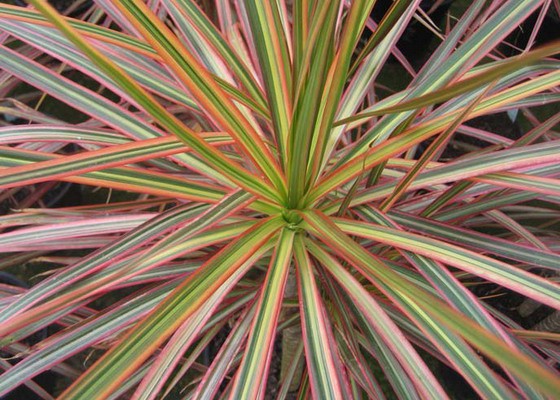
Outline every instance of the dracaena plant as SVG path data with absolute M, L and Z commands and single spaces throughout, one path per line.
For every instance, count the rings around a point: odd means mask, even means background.
M 28 289 L 1 285 L 0 342 L 5 357 L 0 361 L 0 396 L 24 384 L 44 398 L 50 398 L 32 379 L 48 369 L 63 377 L 57 395 L 64 399 L 153 398 L 238 399 L 293 395 L 321 399 L 380 398 L 443 399 L 449 397 L 441 371 L 452 370 L 482 398 L 553 398 L 559 394 L 557 334 L 529 330 L 477 295 L 476 287 L 489 284 L 498 296 L 510 293 L 538 305 L 560 309 L 558 235 L 560 187 L 560 138 L 556 130 L 560 112 L 534 113 L 533 108 L 558 101 L 560 44 L 533 46 L 541 20 L 555 2 L 543 0 L 476 1 L 443 25 L 430 58 L 415 70 L 396 44 L 412 20 L 432 26 L 419 1 L 396 1 L 380 20 L 369 17 L 375 0 L 209 1 L 216 18 L 211 20 L 195 2 L 186 0 L 99 0 L 79 19 L 60 16 L 44 1 L 30 0 L 30 8 L 0 5 L 0 87 L 4 114 L 26 119 L 27 124 L 0 127 L 0 184 L 4 199 L 20 190 L 21 207 L 0 218 L 1 265 L 15 271 L 23 261 L 46 260 L 55 265 Z M 108 189 L 129 196 L 121 201 L 94 200 L 92 204 L 53 208 L 39 207 L 42 190 L 58 181 Z M 516 110 L 525 122 L 521 136 L 515 140 L 468 124 L 475 117 Z M 504 41 L 532 13 L 539 14 L 528 44 L 503 57 Z M 50 115 L 40 107 L 53 98 L 71 107 L 71 113 Z M 478 140 L 459 154 L 449 152 L 458 133 Z M 50 326 L 47 336 L 32 346 L 25 338 Z M 272 383 L 271 364 L 281 365 Z M 396 79 L 403 90 L 390 87 Z

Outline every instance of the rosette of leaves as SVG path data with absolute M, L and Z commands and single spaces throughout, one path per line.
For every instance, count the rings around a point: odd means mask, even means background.
M 0 187 L 6 192 L 61 181 L 129 193 L 125 200 L 54 209 L 28 208 L 0 217 L 3 267 L 39 257 L 57 266 L 28 290 L 1 286 L 0 341 L 4 352 L 21 358 L 16 364 L 1 360 L 0 395 L 24 383 L 45 399 L 51 396 L 33 382 L 32 377 L 49 369 L 71 381 L 60 393 L 60 399 L 161 398 L 172 392 L 180 398 L 285 398 L 292 392 L 303 398 L 449 398 L 439 364 L 453 371 L 482 398 L 551 398 L 560 393 L 560 380 L 553 366 L 558 364 L 557 334 L 529 330 L 473 292 L 473 286 L 492 285 L 499 295 L 510 293 L 548 307 L 560 308 L 558 239 L 560 147 L 557 125 L 560 113 L 535 114 L 535 108 L 558 101 L 558 43 L 536 48 L 533 40 L 508 59 L 499 53 L 505 37 L 534 11 L 543 17 L 552 3 L 544 0 L 475 1 L 455 18 L 449 18 L 428 61 L 416 72 L 396 44 L 413 18 L 431 26 L 418 1 L 396 1 L 379 22 L 368 18 L 375 1 L 215 1 L 216 21 L 212 23 L 195 3 L 187 0 L 99 1 L 79 20 L 58 15 L 45 1 L 32 0 L 28 8 L 0 5 L 0 81 L 4 112 L 29 120 L 29 124 L 0 127 Z M 526 123 L 520 138 L 514 140 L 467 124 L 474 117 L 519 109 Z M 42 112 L 35 101 L 46 96 L 72 108 L 67 118 Z M 478 139 L 457 157 L 446 152 L 459 134 Z M 25 344 L 25 337 L 50 326 L 50 335 L 32 347 Z M 267 384 L 272 362 L 282 363 L 275 389 Z

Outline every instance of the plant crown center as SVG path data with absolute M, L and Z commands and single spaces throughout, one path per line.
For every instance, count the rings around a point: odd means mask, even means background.
M 282 216 L 288 225 L 288 228 L 293 229 L 297 229 L 298 225 L 302 221 L 302 217 L 299 215 L 298 210 L 290 209 L 283 209 L 282 212 Z

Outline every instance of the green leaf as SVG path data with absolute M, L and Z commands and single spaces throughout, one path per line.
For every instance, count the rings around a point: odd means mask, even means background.
M 436 238 L 442 241 L 454 243 L 464 248 L 467 247 L 479 253 L 490 253 L 500 257 L 516 260 L 536 266 L 556 270 L 560 269 L 560 255 L 556 254 L 551 251 L 545 251 L 505 240 L 491 235 L 448 225 L 435 221 L 409 214 L 399 213 L 391 213 L 391 217 L 400 224 L 421 234 Z
M 144 362 L 183 322 L 196 313 L 199 309 L 213 294 L 216 290 L 220 290 L 230 277 L 237 274 L 241 269 L 246 270 L 253 264 L 249 261 L 254 253 L 282 226 L 283 222 L 278 218 L 264 221 L 232 242 L 189 277 L 168 296 L 158 307 L 130 331 L 119 344 L 107 352 L 92 368 L 61 395 L 61 399 L 79 399 L 105 396 L 112 392 Z
M 328 317 L 328 312 L 321 298 L 319 287 L 315 279 L 311 261 L 306 251 L 302 236 L 298 235 L 295 245 L 295 254 L 297 265 L 297 273 L 300 298 L 300 305 L 306 362 L 308 368 L 311 390 L 314 398 L 329 399 L 349 398 L 349 389 L 346 375 L 344 370 L 336 347 L 332 330 Z
M 269 266 L 267 275 L 262 285 L 262 289 L 257 308 L 241 364 L 236 374 L 230 395 L 234 398 L 256 398 L 264 393 L 269 372 L 269 366 L 272 358 L 278 322 L 283 301 L 284 291 L 286 284 L 292 256 L 292 245 L 295 234 L 293 230 L 284 228 L 279 236 L 272 259 Z
M 463 72 L 482 58 L 489 50 L 493 48 L 514 28 L 509 21 L 516 20 L 524 20 L 534 9 L 540 5 L 540 0 L 528 0 L 521 4 L 515 0 L 509 0 L 504 4 L 487 20 L 485 25 L 468 36 L 466 40 L 456 49 L 454 53 L 441 62 L 434 64 L 434 68 L 430 69 L 429 75 L 419 75 L 413 87 L 404 93 L 407 98 L 415 98 L 442 88 L 452 80 L 458 78 Z M 364 135 L 355 144 L 352 149 L 337 161 L 337 166 L 345 165 L 349 160 L 354 159 L 368 149 L 372 143 L 378 143 L 390 136 L 391 132 L 415 111 L 409 111 L 390 115 L 378 124 L 375 128 Z M 440 46 L 445 47 L 448 43 L 444 41 Z
M 165 0 L 163 2 L 179 25 L 184 27 L 183 32 L 190 36 L 191 43 L 201 45 L 202 39 L 209 43 L 206 47 L 197 52 L 197 55 L 204 58 L 208 63 L 219 64 L 212 53 L 206 50 L 211 47 L 220 56 L 223 63 L 235 73 L 235 77 L 239 79 L 242 84 L 247 90 L 253 99 L 258 103 L 260 107 L 266 108 L 264 96 L 250 72 L 244 63 L 231 48 L 224 37 L 214 26 L 204 13 L 193 2 L 184 0 Z M 221 69 L 216 66 L 215 69 Z
M 265 2 L 250 0 L 243 4 L 247 11 L 252 36 L 259 59 L 259 63 L 263 76 L 263 80 L 266 91 L 268 103 L 272 118 L 277 143 L 279 147 L 279 153 L 286 158 L 287 135 L 290 128 L 290 119 L 292 112 L 292 76 L 289 53 L 281 22 L 277 2 Z
M 221 153 L 209 146 L 193 131 L 180 121 L 151 96 L 137 83 L 111 60 L 96 49 L 62 18 L 48 4 L 35 0 L 31 0 L 32 4 L 57 26 L 69 39 L 118 84 L 140 105 L 162 125 L 189 145 L 205 158 L 218 170 L 250 191 L 253 191 L 271 199 L 280 200 L 277 192 L 256 177 L 232 162 Z M 268 152 L 264 151 L 256 160 L 262 160 L 261 156 L 269 161 L 272 159 L 265 157 Z M 150 21 L 145 18 L 141 21 L 156 29 L 152 24 L 154 20 Z M 236 134 L 235 139 L 239 140 L 239 128 L 229 133 Z M 273 166 L 264 169 L 274 176 L 276 175 L 269 169 Z M 167 50 L 171 50 L 171 43 L 167 42 Z M 215 103 L 211 102 L 204 103 L 206 107 Z M 139 18 L 149 14 L 140 14 Z M 251 150 L 249 153 L 254 155 L 255 151 Z M 212 87 L 213 83 L 205 82 Z M 170 65 L 176 65 L 173 61 Z M 265 161 L 260 161 L 259 166 L 260 165 Z M 157 30 L 151 33 L 160 32 Z M 214 97 L 218 96 L 214 93 Z
M 499 284 L 556 308 L 560 308 L 560 289 L 558 285 L 537 275 L 528 272 L 505 263 L 457 246 L 415 234 L 369 223 L 338 219 L 336 223 L 338 227 L 348 234 L 364 237 L 424 256 L 461 269 Z
M 50 337 L 42 342 L 23 360 L 14 367 L 3 373 L 0 383 L 0 395 L 6 394 L 25 381 L 39 374 L 51 366 L 59 363 L 63 360 L 102 341 L 131 324 L 158 304 L 172 289 L 177 284 L 173 283 L 163 286 L 159 289 L 140 294 L 136 292 L 133 298 L 128 298 L 99 313 L 83 321 L 72 329 Z
M 343 233 L 326 217 L 317 213 L 302 213 L 305 222 L 304 226 L 308 227 L 335 251 L 349 261 L 373 282 L 379 281 L 381 285 L 388 287 L 405 304 L 418 312 L 424 312 L 446 326 L 482 351 L 489 357 L 507 368 L 521 380 L 525 381 L 552 397 L 560 388 L 560 384 L 555 377 L 555 373 L 522 354 L 518 349 L 514 349 L 470 319 L 454 310 L 438 299 L 412 284 L 397 274 Z M 354 234 L 360 234 L 367 230 L 371 224 L 359 223 L 352 221 L 343 221 L 339 219 L 336 224 L 346 227 L 353 226 L 359 226 L 364 229 L 346 230 Z M 549 378 L 543 379 L 544 375 Z
M 368 306 L 361 309 L 371 328 L 376 332 L 374 336 L 379 337 L 382 342 L 376 345 L 387 348 L 383 351 L 391 351 L 400 365 L 409 376 L 416 389 L 422 395 L 428 398 L 446 398 L 445 393 L 426 365 L 401 332 L 366 292 L 363 288 L 359 291 L 359 296 L 368 298 L 367 302 Z M 335 250 L 342 253 L 340 241 L 349 242 L 344 244 L 349 251 L 351 247 L 361 248 L 355 245 L 348 247 L 351 242 L 338 233 L 334 236 L 334 231 L 327 224 L 313 216 L 306 214 L 305 221 L 312 224 L 314 233 L 319 234 L 324 241 L 330 246 L 336 245 Z M 335 274 L 335 278 L 339 279 L 344 272 L 341 264 L 333 268 L 328 258 L 322 257 L 317 246 L 312 246 L 313 252 L 324 264 L 330 273 Z M 386 277 L 382 280 L 389 279 L 392 274 L 388 272 L 388 268 L 375 260 L 376 275 Z M 356 302 L 358 289 L 356 287 L 348 291 Z M 391 285 L 391 292 L 401 292 L 396 286 Z M 367 254 L 362 248 L 358 257 Z M 365 299 L 358 305 L 363 307 Z M 325 235 L 329 235 L 329 240 L 325 240 Z M 372 257 L 368 255 L 371 264 Z M 413 289 L 407 289 L 407 293 Z
M 277 162 L 259 134 L 230 99 L 214 81 L 210 75 L 205 69 L 184 47 L 181 43 L 171 32 L 144 3 L 136 0 L 126 0 L 115 4 L 119 9 L 152 46 L 178 78 L 184 83 L 203 110 L 234 138 L 245 154 L 249 157 L 271 182 L 276 191 L 276 200 L 281 200 L 285 192 L 285 185 Z M 167 115 L 162 107 L 158 107 L 157 114 L 158 120 L 168 121 L 171 125 L 177 125 L 177 121 Z M 190 133 L 184 128 L 175 128 L 170 131 L 175 132 L 187 132 L 181 136 L 186 140 L 192 141 Z M 234 168 L 230 165 L 227 169 L 230 173 L 235 172 L 237 176 L 241 171 L 239 165 Z M 251 178 L 252 184 L 257 184 L 264 190 L 262 182 Z M 213 156 L 213 162 L 216 166 L 223 163 Z M 247 172 L 243 172 L 244 179 L 247 183 Z M 131 84 L 130 80 L 127 85 Z
M 183 152 L 190 151 L 185 145 L 174 137 L 163 137 L 107 147 L 103 149 L 90 151 L 77 154 L 54 158 L 47 161 L 37 162 L 18 167 L 0 170 L 0 187 L 6 188 L 45 181 L 58 179 L 69 176 L 81 175 L 87 172 L 102 170 L 107 168 L 136 163 Z M 217 145 L 230 142 L 227 138 L 214 137 L 210 136 L 210 143 Z M 4 149 L 8 153 L 10 149 Z M 4 150 L 0 147 L 0 152 Z
M 346 124 L 363 118 L 403 112 L 418 109 L 425 106 L 437 104 L 456 97 L 462 94 L 472 92 L 500 78 L 547 57 L 560 53 L 560 43 L 553 43 L 511 59 L 499 63 L 485 70 L 477 75 L 460 81 L 427 94 L 416 97 L 410 100 L 404 101 L 400 104 L 371 112 L 365 112 L 337 122 L 338 125 Z

